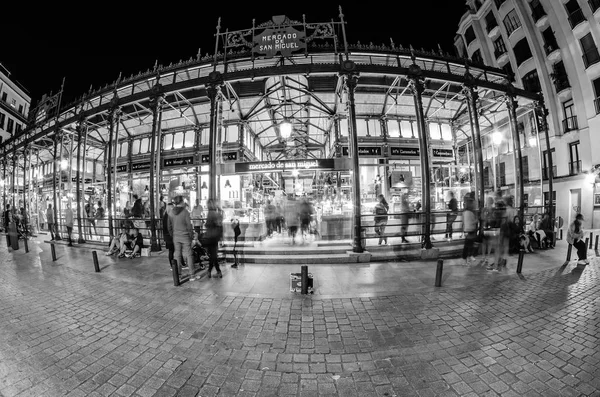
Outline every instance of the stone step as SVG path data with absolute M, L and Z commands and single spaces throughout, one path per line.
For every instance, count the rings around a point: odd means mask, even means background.
M 238 260 L 242 263 L 271 264 L 322 264 L 333 264 L 356 263 L 356 260 L 352 260 L 348 254 L 333 254 L 311 255 L 300 256 L 284 255 L 275 255 L 271 254 L 267 255 L 245 254 L 238 256 Z M 227 253 L 226 258 L 226 263 L 234 263 L 234 258 L 232 254 Z

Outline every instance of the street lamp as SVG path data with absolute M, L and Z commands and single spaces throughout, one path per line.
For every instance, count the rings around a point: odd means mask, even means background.
M 292 129 L 292 125 L 289 121 L 285 120 L 279 125 L 280 130 L 280 134 L 283 139 L 288 139 L 291 135 Z

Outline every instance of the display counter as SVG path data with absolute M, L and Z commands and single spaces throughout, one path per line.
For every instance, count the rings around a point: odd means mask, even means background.
M 352 232 L 352 217 L 348 215 L 337 214 L 335 215 L 323 215 L 321 221 L 320 226 L 321 240 L 335 240 L 350 239 Z
M 263 222 L 256 222 L 240 221 L 239 225 L 241 233 L 239 237 L 238 236 L 238 241 L 254 241 L 258 240 L 266 235 L 266 224 Z M 224 240 L 234 240 L 234 233 L 232 223 L 224 220 L 223 225 Z

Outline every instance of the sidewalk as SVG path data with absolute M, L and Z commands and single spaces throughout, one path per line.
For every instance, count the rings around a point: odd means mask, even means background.
M 461 266 L 460 261 L 444 259 L 442 287 L 435 287 L 436 261 L 424 261 L 310 265 L 307 270 L 314 275 L 314 295 L 289 292 L 289 274 L 300 272 L 300 266 L 252 264 L 223 268 L 223 279 L 202 278 L 175 287 L 164 251 L 147 258 L 117 259 L 97 250 L 101 273 L 95 273 L 91 249 L 55 245 L 57 260 L 52 261 L 50 245 L 40 238 L 30 241 L 29 252 L 8 250 L 2 235 L 0 247 L 0 391 L 1 397 L 24 396 L 115 396 L 288 397 L 331 396 L 349 397 L 496 396 L 600 396 L 600 276 L 597 257 L 582 271 L 576 271 L 574 261 L 564 266 L 567 244 L 560 240 L 555 249 L 525 255 L 521 275 L 516 273 L 517 256 L 510 256 L 506 270 L 495 274 L 478 266 Z

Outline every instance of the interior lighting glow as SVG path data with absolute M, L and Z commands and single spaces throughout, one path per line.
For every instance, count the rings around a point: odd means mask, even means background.
M 291 136 L 292 128 L 292 124 L 287 121 L 285 121 L 280 124 L 280 134 L 283 139 L 287 139 Z

